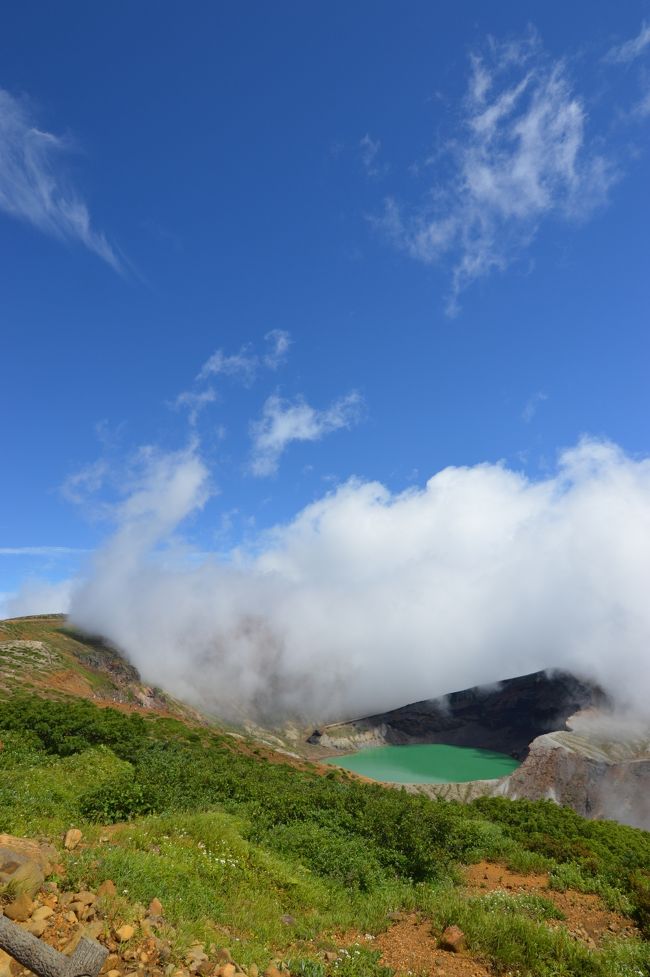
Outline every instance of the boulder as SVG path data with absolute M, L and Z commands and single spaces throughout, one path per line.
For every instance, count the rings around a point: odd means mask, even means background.
M 41 846 L 36 842 L 5 834 L 0 834 L 0 885 L 14 884 L 18 892 L 24 891 L 32 895 L 42 886 L 45 878 L 52 870 L 52 861 L 57 857 L 54 849 L 46 845 Z
M 57 859 L 57 853 L 55 848 L 48 844 L 39 842 L 29 839 L 21 838 L 7 834 L 0 833 L 0 849 L 5 848 L 9 848 L 13 851 L 25 856 L 31 860 L 37 863 L 45 875 L 49 875 L 52 869 L 52 865 Z

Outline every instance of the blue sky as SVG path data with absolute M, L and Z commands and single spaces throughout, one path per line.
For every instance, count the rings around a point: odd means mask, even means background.
M 4 9 L 0 45 L 0 213 L 2 372 L 0 403 L 3 433 L 0 526 L 0 594 L 13 595 L 27 580 L 68 580 L 110 531 L 112 506 L 131 490 L 142 459 L 195 446 L 210 474 L 210 499 L 193 510 L 181 532 L 195 551 L 228 550 L 296 513 L 351 477 L 382 482 L 392 493 L 420 485 L 445 466 L 499 462 L 536 480 L 554 470 L 558 452 L 585 435 L 611 439 L 633 458 L 650 452 L 648 429 L 648 137 L 650 126 L 650 10 L 646 3 L 433 3 L 417 2 L 174 4 L 25 3 Z

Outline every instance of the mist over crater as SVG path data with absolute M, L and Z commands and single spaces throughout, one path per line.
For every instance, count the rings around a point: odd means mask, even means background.
M 369 715 L 424 698 L 550 667 L 563 668 L 601 685 L 618 704 L 645 713 L 650 699 L 650 673 L 647 667 L 650 621 L 647 583 L 650 573 L 650 461 L 628 457 L 612 443 L 586 439 L 560 455 L 555 472 L 536 482 L 500 463 L 443 469 L 423 486 L 395 494 L 379 483 L 350 480 L 255 540 L 249 547 L 192 561 L 178 543 L 179 526 L 208 499 L 209 471 L 195 449 L 153 457 L 118 513 L 115 531 L 95 557 L 84 580 L 74 587 L 69 614 L 76 626 L 104 636 L 123 649 L 145 678 L 215 713 L 281 722 L 291 716 L 316 721 Z

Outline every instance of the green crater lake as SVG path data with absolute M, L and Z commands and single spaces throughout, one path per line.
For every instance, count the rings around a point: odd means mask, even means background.
M 362 749 L 358 753 L 327 758 L 324 762 L 349 770 L 374 780 L 392 783 L 449 783 L 500 778 L 512 773 L 521 763 L 507 755 L 485 750 L 436 744 L 417 744 L 400 746 L 386 746 Z

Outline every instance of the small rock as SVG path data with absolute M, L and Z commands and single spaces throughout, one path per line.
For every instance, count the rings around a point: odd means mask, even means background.
M 205 952 L 202 944 L 196 943 L 191 946 L 185 956 L 184 961 L 189 967 L 191 973 L 197 973 L 202 965 L 208 962 L 208 956 Z
M 54 910 L 48 906 L 41 906 L 33 912 L 32 917 L 32 921 L 40 921 L 49 919 L 54 913 Z
M 78 923 L 78 917 L 74 911 L 70 911 L 65 914 L 64 918 L 66 922 L 73 923 Z
M 465 936 L 462 930 L 456 926 L 450 926 L 445 929 L 440 938 L 439 944 L 442 950 L 455 953 L 460 953 L 465 947 Z
M 83 836 L 82 831 L 76 828 L 71 828 L 66 833 L 64 840 L 64 846 L 66 850 L 74 850 L 80 842 Z
M 259 977 L 259 969 L 256 964 L 251 964 L 248 968 L 248 977 Z
M 96 900 L 97 896 L 93 892 L 86 890 L 82 890 L 74 895 L 74 901 L 82 904 L 83 905 L 89 905 L 93 904 Z
M 168 961 L 171 955 L 171 946 L 169 941 L 156 938 L 154 938 L 153 943 L 156 952 L 160 961 L 164 962 Z
M 103 923 L 99 921 L 95 921 L 88 924 L 84 929 L 82 935 L 90 939 L 97 939 L 103 933 L 104 929 Z
M 290 926 L 295 924 L 295 918 L 291 915 L 286 915 L 281 916 L 281 922 L 286 925 Z
M 97 897 L 114 897 L 117 891 L 115 884 L 112 880 L 106 880 L 101 884 L 97 890 Z
M 334 951 L 326 951 L 324 955 L 326 961 L 331 963 L 338 959 L 338 954 Z
M 218 950 L 216 956 L 219 961 L 227 963 L 232 962 L 232 956 L 230 951 L 226 948 L 221 948 L 223 949 Z
M 25 929 L 32 935 L 39 938 L 43 935 L 47 926 L 47 922 L 44 920 L 32 920 L 26 922 Z
M 18 922 L 24 922 L 31 916 L 33 909 L 33 903 L 28 894 L 24 892 L 19 895 L 10 903 L 4 907 L 4 914 L 11 920 Z
M 164 912 L 162 904 L 158 898 L 153 898 L 150 903 L 148 911 L 151 916 L 163 916 Z
M 0 977 L 11 977 L 11 964 L 12 958 L 7 954 L 4 951 L 0 950 Z
M 74 901 L 69 904 L 69 909 L 76 914 L 79 920 L 85 919 L 88 915 L 90 907 L 82 903 Z
M 282 971 L 278 969 L 275 965 L 270 965 L 264 972 L 264 977 L 291 977 L 290 972 L 288 971 Z
M 112 969 L 107 972 L 106 977 L 121 977 L 121 972 L 116 969 Z
M 134 927 L 128 924 L 125 924 L 115 930 L 115 935 L 119 942 L 126 942 L 131 939 L 135 935 L 135 931 Z
M 237 973 L 237 969 L 234 963 L 227 963 L 220 966 L 216 972 L 218 977 L 233 977 Z

